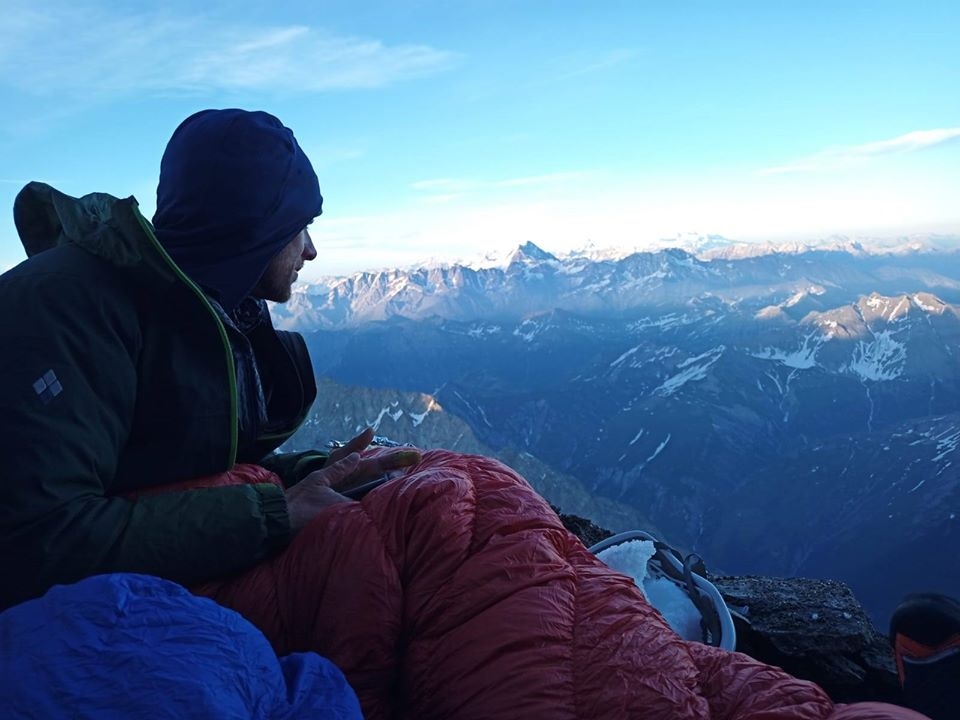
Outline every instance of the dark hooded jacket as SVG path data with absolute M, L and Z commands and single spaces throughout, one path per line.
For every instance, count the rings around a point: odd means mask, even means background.
M 226 471 L 239 461 L 252 463 L 282 443 L 301 423 L 316 393 L 305 345 L 297 334 L 275 332 L 260 306 L 246 334 L 172 262 L 134 201 L 96 193 L 76 200 L 40 183 L 31 183 L 16 197 L 15 218 L 28 259 L 0 277 L 0 578 L 0 608 L 41 594 L 51 586 L 110 571 L 143 572 L 186 584 L 231 574 L 258 561 L 287 544 L 290 532 L 283 490 L 268 484 L 125 497 L 144 489 Z M 255 357 L 259 372 L 251 373 L 246 358 Z
M 322 212 L 322 199 L 316 174 L 292 133 L 276 117 L 264 112 L 227 109 L 199 111 L 183 121 L 173 134 L 162 157 L 157 196 L 157 210 L 153 221 L 157 239 L 184 273 L 215 298 L 227 312 L 232 312 L 252 289 L 270 260 L 301 230 Z

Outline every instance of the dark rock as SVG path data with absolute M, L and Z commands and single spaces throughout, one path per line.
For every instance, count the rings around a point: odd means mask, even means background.
M 600 527 L 590 520 L 573 515 L 562 514 L 557 507 L 550 506 L 557 512 L 566 528 L 580 539 L 586 547 L 590 547 L 614 534 L 610 531 Z
M 741 617 L 735 617 L 738 650 L 769 664 L 778 666 L 798 677 L 816 682 L 838 703 L 871 700 L 897 703 L 901 696 L 891 647 L 886 637 L 875 628 L 849 588 L 841 582 L 798 578 L 784 578 L 711 576 L 710 580 L 720 591 L 731 610 Z
M 886 637 L 875 628 L 850 589 L 842 582 L 797 578 L 714 576 L 708 578 L 717 587 L 734 616 L 737 632 L 737 650 L 768 664 L 780 667 L 794 676 L 817 683 L 837 702 L 878 701 L 898 703 L 901 695 L 891 647 Z M 613 534 L 589 520 L 575 516 L 560 514 L 565 527 L 579 537 L 588 547 Z

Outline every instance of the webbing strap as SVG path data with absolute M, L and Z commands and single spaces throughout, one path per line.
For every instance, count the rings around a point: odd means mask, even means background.
M 898 633 L 895 638 L 895 659 L 902 688 L 905 678 L 904 660 L 918 664 L 935 662 L 946 656 L 960 652 L 960 633 L 953 635 L 945 641 L 934 646 L 928 646 L 902 634 Z

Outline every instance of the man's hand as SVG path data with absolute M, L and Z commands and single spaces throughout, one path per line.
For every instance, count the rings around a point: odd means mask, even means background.
M 330 487 L 343 491 L 373 480 L 392 471 L 415 465 L 420 462 L 421 457 L 418 450 L 403 448 L 371 458 L 361 459 L 353 472 L 339 480 L 330 483 Z M 352 454 L 359 453 L 368 447 L 373 440 L 374 432 L 373 428 L 368 428 L 341 447 L 331 452 L 324 470 L 331 467 Z
M 285 492 L 289 519 L 292 531 L 296 532 L 304 527 L 323 509 L 331 505 L 352 501 L 335 491 L 331 486 L 340 484 L 348 477 L 356 472 L 361 463 L 359 453 L 351 453 L 342 459 L 309 474 L 300 482 Z

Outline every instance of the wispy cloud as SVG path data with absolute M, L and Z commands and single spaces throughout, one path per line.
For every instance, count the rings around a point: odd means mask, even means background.
M 55 9 L 37 10 L 23 5 L 5 9 L 0 19 L 0 84 L 31 94 L 100 97 L 144 93 L 186 94 L 218 90 L 241 91 L 315 92 L 339 89 L 374 88 L 440 71 L 455 63 L 456 54 L 428 46 L 412 44 L 388 45 L 375 39 L 334 34 L 322 28 L 299 25 L 263 27 L 234 24 L 207 15 L 178 16 L 162 11 L 125 14 L 98 8 L 63 5 Z
M 504 200 L 521 196 L 529 198 L 563 195 L 597 177 L 597 171 L 582 170 L 580 171 L 561 171 L 543 174 L 488 180 L 446 177 L 425 179 L 411 183 L 410 187 L 418 193 L 420 202 L 432 206 L 443 206 L 459 202 L 468 205 L 472 202 L 488 203 L 497 199 Z
M 913 131 L 891 139 L 851 146 L 834 147 L 784 165 L 764 169 L 758 174 L 765 175 L 817 172 L 846 169 L 878 156 L 909 153 L 954 141 L 960 138 L 960 128 L 944 128 L 938 129 Z
M 438 193 L 443 196 L 462 195 L 472 192 L 525 187 L 539 187 L 564 185 L 585 180 L 593 175 L 593 171 L 560 171 L 558 172 L 493 180 L 486 180 L 455 178 L 439 178 L 427 179 L 414 182 L 411 186 L 414 190 L 430 193 Z
M 351 162 L 365 157 L 368 152 L 365 144 L 350 144 L 350 141 L 346 140 L 342 143 L 327 143 L 305 144 L 303 149 L 311 159 L 317 171 L 342 163 Z
M 570 78 L 602 72 L 608 71 L 626 64 L 641 56 L 641 51 L 636 49 L 626 48 L 619 48 L 610 50 L 600 57 L 592 60 L 581 66 L 565 74 L 564 78 Z

